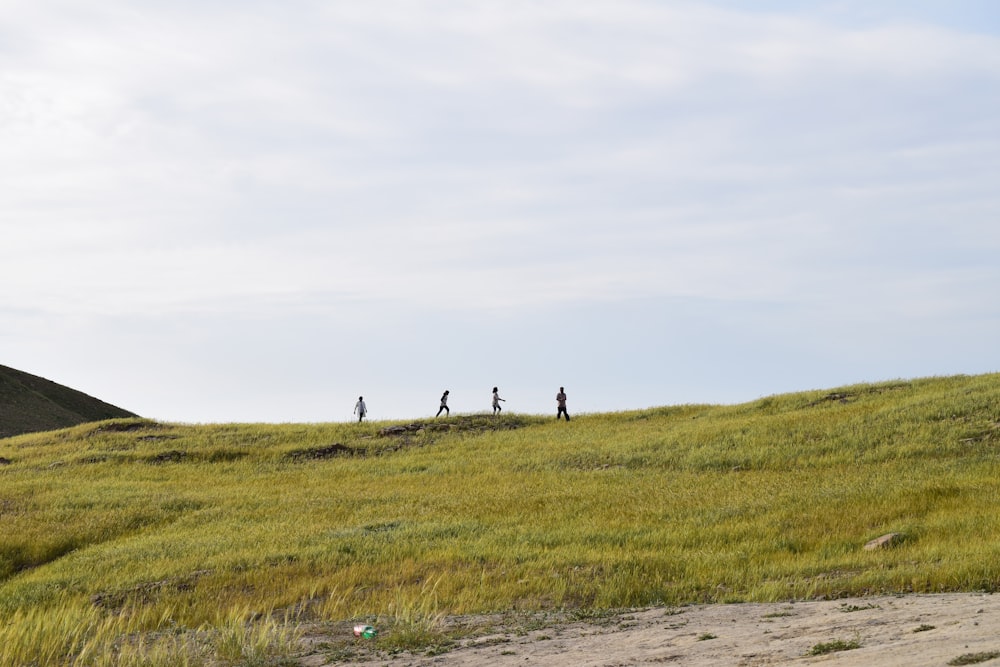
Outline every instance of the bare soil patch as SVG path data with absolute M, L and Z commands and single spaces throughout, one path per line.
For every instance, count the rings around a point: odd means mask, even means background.
M 452 624 L 483 628 L 446 648 L 428 651 L 434 655 L 405 652 L 393 655 L 378 649 L 378 642 L 354 639 L 348 622 L 330 632 L 309 636 L 316 651 L 301 662 L 309 667 L 344 666 L 450 667 L 547 665 L 557 667 L 608 667 L 673 664 L 700 667 L 720 665 L 877 665 L 891 667 L 915 667 L 978 663 L 1000 665 L 1000 596 L 985 594 L 942 594 L 889 596 L 768 604 L 746 603 L 639 609 L 583 620 L 551 618 L 548 622 L 527 623 L 515 617 L 488 617 L 449 619 Z

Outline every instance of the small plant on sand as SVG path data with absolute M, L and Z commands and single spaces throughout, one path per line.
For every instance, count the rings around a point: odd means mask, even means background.
M 854 640 L 849 641 L 839 640 L 834 640 L 834 641 L 816 644 L 811 649 L 809 654 L 814 656 L 830 654 L 831 653 L 856 649 L 861 647 L 860 641 Z
M 936 629 L 936 626 L 931 625 L 927 624 L 923 624 L 912 631 L 915 633 L 924 632 Z
M 946 663 L 953 666 L 977 664 L 988 661 L 1000 657 L 1000 651 L 993 651 L 989 652 L 985 652 L 964 654 Z

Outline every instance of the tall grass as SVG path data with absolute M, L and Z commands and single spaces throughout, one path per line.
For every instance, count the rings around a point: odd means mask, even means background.
M 270 615 L 260 618 L 248 611 L 232 610 L 218 613 L 214 622 L 194 629 L 181 629 L 173 622 L 169 608 L 156 615 L 152 609 L 135 605 L 112 615 L 68 600 L 60 604 L 14 612 L 0 628 L 0 665 L 65 665 L 102 667 L 159 666 L 237 664 L 247 667 L 270 665 L 275 659 L 288 657 L 297 651 L 302 632 L 293 618 Z
M 1000 484 L 1000 374 L 891 382 L 777 396 L 735 406 L 685 406 L 577 417 L 569 423 L 522 415 L 452 417 L 399 435 L 378 435 L 389 424 L 183 425 L 124 419 L 0 441 L 0 511 L 0 664 L 99 664 L 110 655 L 122 662 L 160 655 L 164 664 L 260 664 L 294 653 L 296 627 L 307 621 L 374 619 L 388 628 L 378 641 L 401 646 L 439 641 L 444 615 L 516 609 L 607 608 L 700 601 L 774 600 L 906 591 L 996 590 L 1000 581 L 1000 518 L 992 505 Z M 889 531 L 905 536 L 900 546 L 875 553 L 860 549 L 867 540 Z

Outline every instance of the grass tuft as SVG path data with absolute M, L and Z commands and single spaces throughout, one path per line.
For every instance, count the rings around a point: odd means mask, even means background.
M 810 649 L 809 654 L 814 656 L 830 654 L 831 653 L 857 649 L 861 647 L 860 641 L 854 640 L 847 641 L 841 640 L 835 640 L 830 642 L 816 644 Z
M 950 665 L 968 665 L 982 663 L 1000 657 L 1000 651 L 993 651 L 989 652 L 984 652 L 965 654 L 953 659 L 946 664 Z

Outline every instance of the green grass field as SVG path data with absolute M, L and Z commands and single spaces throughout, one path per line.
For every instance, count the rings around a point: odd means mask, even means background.
M 1000 588 L 1000 374 L 887 382 L 770 397 L 737 406 L 688 405 L 610 414 L 582 415 L 567 423 L 529 415 L 463 415 L 428 423 L 422 430 L 382 436 L 379 430 L 395 424 L 175 425 L 135 419 L 103 422 L 0 441 L 0 665 L 295 664 L 298 637 L 306 623 L 355 619 L 379 622 L 384 646 L 413 647 L 441 641 L 440 620 L 444 615 L 519 610 L 571 610 L 582 614 L 617 608 L 698 602 L 769 601 L 895 592 L 994 591 Z M 888 532 L 902 533 L 902 542 L 889 550 L 864 551 L 866 541 Z

